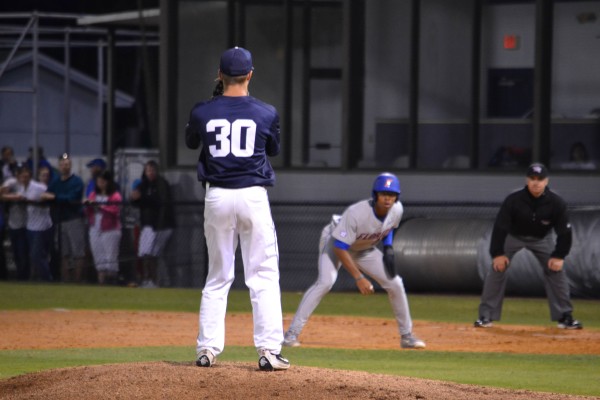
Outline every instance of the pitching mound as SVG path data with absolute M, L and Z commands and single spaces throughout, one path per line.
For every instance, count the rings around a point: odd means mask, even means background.
M 270 399 L 279 398 L 291 400 L 322 399 L 376 399 L 380 400 L 395 399 L 479 399 L 493 400 L 516 399 L 539 400 L 577 399 L 579 397 L 523 391 L 514 391 L 417 379 L 349 371 L 329 370 L 304 367 L 294 367 L 286 371 L 262 372 L 254 365 L 243 363 L 217 363 L 213 368 L 199 368 L 190 363 L 138 363 L 61 369 L 16 377 L 0 382 L 0 399 L 102 399 L 106 398 L 123 399 L 206 399 L 211 398 L 224 399 Z
M 259 371 L 256 364 L 219 362 L 212 368 L 198 368 L 191 363 L 134 363 L 59 369 L 0 380 L 0 399 L 89 399 L 112 398 L 129 399 L 206 398 L 233 399 L 255 398 L 314 399 L 497 399 L 584 399 L 582 397 L 523 391 L 516 391 L 384 375 L 294 366 L 290 370 L 268 373 Z M 30 349 L 189 345 L 192 359 L 197 327 L 197 313 L 47 310 L 43 311 L 1 311 L 0 349 Z M 415 321 L 415 333 L 427 342 L 427 349 L 435 350 L 561 354 L 600 354 L 600 330 L 563 331 L 553 327 L 505 326 L 499 325 L 490 329 L 478 329 L 465 325 Z M 394 321 L 387 319 L 313 316 L 301 338 L 305 347 L 317 347 L 399 349 L 399 340 Z M 252 346 L 252 318 L 246 314 L 227 315 L 227 345 Z M 285 326 L 289 325 L 290 316 L 286 316 Z M 340 340 L 340 332 L 344 332 L 344 341 Z

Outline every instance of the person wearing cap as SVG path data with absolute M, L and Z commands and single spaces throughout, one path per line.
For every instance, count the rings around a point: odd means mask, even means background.
M 485 278 L 479 309 L 479 318 L 473 325 L 479 328 L 488 328 L 492 326 L 492 321 L 500 320 L 508 272 L 511 258 L 522 249 L 526 249 L 534 255 L 543 271 L 544 282 L 552 321 L 558 321 L 558 327 L 564 329 L 580 329 L 584 326 L 573 317 L 573 307 L 570 300 L 569 284 L 565 271 L 564 259 L 569 253 L 572 243 L 572 230 L 565 201 L 559 196 L 548 188 L 548 170 L 543 164 L 533 163 L 527 170 L 525 187 L 507 196 L 498 212 L 492 231 L 490 251 L 493 260 L 492 267 Z M 556 234 L 556 241 L 553 240 L 552 229 Z
M 84 190 L 84 184 L 82 179 L 72 172 L 72 162 L 68 154 L 64 153 L 59 157 L 58 166 L 60 176 L 50 182 L 47 192 L 42 195 L 42 200 L 53 201 L 53 219 L 59 239 L 59 249 L 61 256 L 61 281 L 66 282 L 74 282 L 79 283 L 83 281 L 86 245 L 86 236 L 82 203 Z
M 53 169 L 51 163 L 45 158 L 43 147 L 37 146 L 37 153 L 38 163 L 35 169 L 33 164 L 34 154 L 34 147 L 28 147 L 28 157 L 25 163 L 28 168 L 33 172 L 35 171 L 36 175 L 38 169 L 44 167 L 49 168 L 51 172 Z
M 279 117 L 275 108 L 249 95 L 248 87 L 254 71 L 251 52 L 238 46 L 222 52 L 217 79 L 222 82 L 223 90 L 216 90 L 211 99 L 197 104 L 192 108 L 185 134 L 187 148 L 198 149 L 202 143 L 197 167 L 198 179 L 205 188 L 204 229 L 208 251 L 208 274 L 200 306 L 196 366 L 211 367 L 224 349 L 226 304 L 229 290 L 234 279 L 235 255 L 239 240 L 243 258 L 245 282 L 249 289 L 254 319 L 254 343 L 259 356 L 258 364 L 260 370 L 280 370 L 289 368 L 290 364 L 280 353 L 283 340 L 283 325 L 281 305 L 277 239 L 266 188 L 275 184 L 275 174 L 268 157 L 277 155 L 280 150 L 280 134 Z
M 90 172 L 90 178 L 86 186 L 85 193 L 85 198 L 89 198 L 89 197 L 95 190 L 95 183 L 97 178 L 106 170 L 107 166 L 106 162 L 101 158 L 95 158 L 87 163 L 86 165 Z

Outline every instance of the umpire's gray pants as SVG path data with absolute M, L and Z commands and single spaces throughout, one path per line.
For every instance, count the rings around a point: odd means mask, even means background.
M 506 239 L 504 248 L 505 254 L 510 260 L 519 250 L 524 249 L 531 251 L 538 261 L 540 266 L 543 270 L 544 284 L 550 310 L 551 320 L 556 321 L 562 318 L 565 313 L 572 313 L 573 308 L 570 299 L 569 285 L 564 269 L 558 272 L 553 271 L 548 268 L 548 261 L 554 248 L 554 243 L 551 234 L 542 239 L 519 237 L 508 235 Z M 497 272 L 491 267 L 485 278 L 479 311 L 479 316 L 495 321 L 500 320 L 507 279 L 507 274 L 510 269 L 510 265 L 504 272 Z

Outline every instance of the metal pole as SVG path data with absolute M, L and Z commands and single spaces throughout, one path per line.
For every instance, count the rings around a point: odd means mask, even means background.
M 12 48 L 7 58 L 0 71 L 0 78 L 2 77 L 6 69 L 12 60 L 19 47 L 20 47 L 26 35 L 37 20 L 37 17 L 32 16 L 25 28 L 22 31 L 20 36 L 17 41 Z
M 64 52 L 64 62 L 65 66 L 64 85 L 64 152 L 70 153 L 70 82 L 70 32 L 68 27 L 65 31 Z
M 310 116 L 311 112 L 310 107 L 311 103 L 310 99 L 311 93 L 311 34 L 311 1 L 304 1 L 302 5 L 302 35 L 303 39 L 302 52 L 303 61 L 302 62 L 302 145 L 302 164 L 307 165 L 310 160 Z
M 469 156 L 471 169 L 478 169 L 479 165 L 479 156 L 480 114 L 481 64 L 481 37 L 482 25 L 481 21 L 482 15 L 482 9 L 481 0 L 474 0 L 473 4 L 472 21 L 472 27 L 471 66 L 471 97 L 470 130 L 470 149 Z
M 114 44 L 114 31 L 109 29 L 107 36 L 107 91 L 106 95 L 107 99 L 106 112 L 106 140 L 107 164 L 112 167 L 112 159 L 114 132 L 114 108 L 115 104 L 114 97 L 115 86 L 114 79 L 114 61 L 115 57 L 114 53 L 115 49 Z
M 418 154 L 419 110 L 419 74 L 420 54 L 419 50 L 420 44 L 420 0 L 413 0 L 411 4 L 412 11 L 411 24 L 411 40 L 410 81 L 409 121 L 409 164 L 410 168 L 416 168 L 418 164 Z
M 177 102 L 170 101 L 177 98 L 178 66 L 178 8 L 179 2 L 174 2 L 170 0 L 160 0 L 161 9 L 160 22 L 161 41 L 159 54 L 160 60 L 158 105 L 159 105 L 158 119 L 160 128 L 159 133 L 159 144 L 161 163 L 165 168 L 176 164 L 176 159 L 177 141 L 174 139 L 179 136 L 172 134 L 178 130 L 177 121 Z
M 534 96 L 533 134 L 532 153 L 533 161 L 541 162 L 549 166 L 551 147 L 551 107 L 552 85 L 552 44 L 553 12 L 554 2 L 551 0 L 536 0 L 536 24 L 535 57 Z
M 285 31 L 285 50 L 284 67 L 283 120 L 282 129 L 285 139 L 283 143 L 283 162 L 285 167 L 290 167 L 292 163 L 292 104 L 293 99 L 292 95 L 293 87 L 292 83 L 293 75 L 293 0 L 284 0 L 284 7 Z
M 362 157 L 363 112 L 364 86 L 364 52 L 365 30 L 365 0 L 344 0 L 343 5 L 343 54 L 344 58 L 342 72 L 342 119 L 341 123 L 342 131 L 342 169 L 347 170 L 354 168 Z
M 38 35 L 39 19 L 37 14 L 34 10 L 32 17 L 34 19 L 33 30 L 33 42 L 32 67 L 32 88 L 33 92 L 32 103 L 32 133 L 33 137 L 32 150 L 32 176 L 37 178 L 37 173 L 39 158 L 38 147 L 38 98 L 39 94 L 38 57 Z
M 104 79 L 104 53 L 103 42 L 99 39 L 97 46 L 97 117 L 96 125 L 97 133 L 101 138 L 103 135 L 103 101 Z

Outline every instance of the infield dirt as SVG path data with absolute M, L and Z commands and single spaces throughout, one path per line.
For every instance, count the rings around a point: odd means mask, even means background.
M 212 368 L 198 368 L 190 363 L 137 363 L 60 369 L 18 376 L 0 381 L 0 399 L 80 399 L 118 398 L 123 399 L 213 398 L 226 399 L 264 398 L 305 399 L 521 399 L 573 399 L 581 397 L 524 391 L 516 391 L 359 372 L 331 370 L 293 366 L 290 370 L 273 373 L 260 373 L 255 364 L 220 362 Z M 190 353 L 193 358 L 197 323 L 197 313 L 58 310 L 37 311 L 0 311 L 0 349 L 39 349 L 159 346 L 190 346 Z M 531 353 L 540 354 L 600 354 L 600 330 L 565 331 L 552 326 L 520 326 L 499 324 L 489 329 L 474 328 L 470 325 L 415 321 L 414 333 L 427 342 L 427 350 L 448 351 Z M 400 350 L 395 322 L 390 319 L 312 316 L 301 337 L 303 347 L 315 347 Z M 226 345 L 252 346 L 252 317 L 248 314 L 227 314 Z M 287 315 L 283 325 L 288 326 L 291 316 Z

